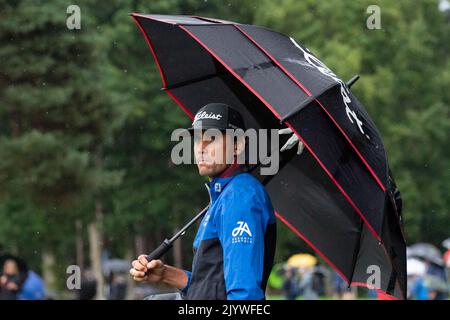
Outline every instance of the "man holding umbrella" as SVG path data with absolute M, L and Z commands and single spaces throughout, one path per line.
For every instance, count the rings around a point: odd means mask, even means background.
M 269 197 L 261 183 L 237 164 L 237 159 L 245 150 L 245 141 L 239 137 L 236 141 L 228 138 L 229 130 L 245 129 L 243 118 L 239 112 L 224 103 L 211 103 L 206 105 L 197 112 L 190 131 L 195 131 L 194 152 L 200 176 L 210 177 L 208 185 L 211 201 L 209 208 L 200 224 L 193 246 L 195 251 L 191 273 L 165 264 L 160 260 L 147 261 L 146 255 L 141 255 L 132 262 L 130 273 L 136 281 L 161 282 L 181 290 L 188 299 L 217 299 L 221 300 L 264 299 L 266 283 L 272 267 L 276 240 L 276 228 L 274 211 Z M 221 134 L 208 138 L 208 130 L 220 130 Z M 227 156 L 230 152 L 233 156 L 233 163 L 226 163 Z

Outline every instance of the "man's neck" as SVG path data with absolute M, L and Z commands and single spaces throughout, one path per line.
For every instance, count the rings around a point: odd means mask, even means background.
M 209 180 L 211 180 L 215 178 L 226 178 L 232 176 L 235 171 L 239 168 L 239 164 L 237 164 L 236 162 L 232 164 L 227 166 L 227 168 L 217 175 L 213 177 L 209 177 Z

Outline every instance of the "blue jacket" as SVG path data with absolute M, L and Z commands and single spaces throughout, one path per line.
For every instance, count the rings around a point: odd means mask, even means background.
M 214 178 L 209 183 L 209 190 L 211 197 L 210 207 L 203 218 L 194 241 L 194 257 L 191 272 L 186 271 L 189 280 L 187 285 L 182 291 L 188 299 L 217 299 L 222 300 L 249 299 L 253 300 L 264 299 L 266 283 L 272 267 L 276 240 L 276 228 L 274 211 L 270 200 L 262 184 L 249 173 L 238 173 L 233 176 L 225 178 Z

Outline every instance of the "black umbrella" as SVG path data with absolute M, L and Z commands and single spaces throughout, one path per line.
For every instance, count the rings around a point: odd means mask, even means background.
M 248 128 L 289 128 L 296 134 L 290 139 L 299 139 L 305 148 L 299 155 L 294 148 L 281 153 L 279 172 L 273 176 L 261 176 L 257 169 L 252 172 L 266 185 L 279 218 L 331 265 L 349 284 L 366 286 L 375 265 L 381 273 L 381 290 L 403 299 L 406 288 L 406 247 L 402 231 L 401 204 L 388 164 L 385 150 L 379 133 L 363 106 L 349 90 L 356 78 L 345 84 L 306 48 L 289 37 L 265 28 L 222 20 L 199 17 L 132 14 L 145 37 L 156 61 L 162 78 L 163 89 L 192 118 L 199 108 L 210 102 L 222 102 L 233 106 L 243 114 Z

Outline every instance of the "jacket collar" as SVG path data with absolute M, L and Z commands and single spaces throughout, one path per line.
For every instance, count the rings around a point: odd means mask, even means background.
M 234 177 L 240 173 L 244 172 L 244 166 L 236 164 L 232 164 L 223 172 L 219 176 L 212 178 L 209 182 L 209 190 L 211 197 L 212 202 L 214 202 L 227 185 Z

